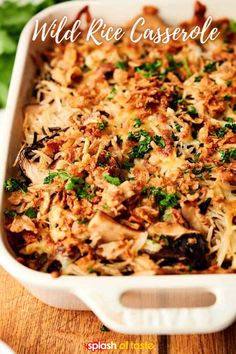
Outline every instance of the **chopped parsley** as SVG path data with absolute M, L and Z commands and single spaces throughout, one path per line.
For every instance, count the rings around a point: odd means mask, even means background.
M 231 117 L 226 117 L 224 120 L 230 123 L 233 123 L 234 121 L 235 120 Z
M 201 168 L 194 168 L 192 169 L 192 173 L 196 175 L 199 175 L 205 172 L 211 172 L 211 171 L 213 167 L 214 166 L 206 165 Z
M 65 190 L 68 191 L 73 190 L 77 193 L 76 194 L 79 199 L 86 198 L 87 200 L 91 200 L 95 195 L 94 193 L 89 193 L 88 190 L 91 186 L 87 183 L 86 183 L 84 179 L 79 177 L 74 177 L 65 171 L 59 171 L 51 173 L 49 170 L 49 174 L 44 180 L 44 184 L 48 184 L 52 183 L 55 177 L 59 177 L 64 181 L 68 181 L 65 185 Z
M 88 270 L 89 273 L 96 273 L 96 272 L 93 267 L 90 267 Z
M 59 173 L 57 172 L 50 172 L 49 170 L 48 175 L 48 176 L 44 178 L 44 184 L 50 184 L 55 180 L 53 179 L 59 175 Z
M 85 63 L 82 67 L 81 65 L 81 70 L 84 72 L 88 72 L 92 69 L 87 65 Z
M 115 96 L 117 92 L 117 90 L 115 86 L 113 86 L 108 97 L 107 98 L 108 100 L 112 100 Z
M 154 138 L 155 143 L 160 147 L 163 148 L 167 145 L 166 144 L 164 140 L 161 136 L 155 135 Z
M 142 124 L 142 123 L 141 119 L 137 118 L 135 118 L 134 121 L 135 123 L 133 127 L 135 128 L 139 128 Z
M 193 118 L 197 118 L 198 117 L 198 113 L 195 107 L 193 106 L 192 106 L 188 108 L 187 113 Z
M 224 97 L 224 101 L 231 101 L 231 96 L 229 95 L 225 95 Z
M 153 63 L 145 63 L 135 68 L 135 71 L 140 74 L 146 78 L 150 78 L 155 75 L 157 74 L 158 70 L 161 66 L 162 65 L 162 61 L 160 60 L 158 60 Z
M 28 208 L 25 212 L 26 213 L 24 213 L 27 217 L 32 218 L 32 219 L 37 217 L 37 211 L 36 209 L 31 207 L 32 208 Z
M 188 61 L 187 57 L 185 57 L 183 61 L 183 64 L 186 70 L 187 76 L 187 77 L 191 77 L 192 75 L 192 74 Z
M 204 73 L 205 72 L 209 73 L 216 70 L 216 62 L 209 62 L 209 63 L 205 65 L 204 69 Z
M 98 124 L 99 129 L 100 131 L 104 131 L 108 126 L 108 122 L 103 120 L 102 122 Z
M 145 139 L 139 140 L 138 145 L 134 146 L 131 151 L 130 154 L 130 158 L 132 159 L 139 158 L 143 158 L 145 154 L 152 150 L 151 144 L 152 140 L 152 137 L 147 134 L 144 138 Z
M 177 193 L 168 193 L 166 192 L 162 189 L 158 187 L 159 188 L 151 187 L 147 187 L 143 189 L 143 194 L 149 195 L 153 195 L 159 207 L 162 214 L 164 214 L 165 210 L 171 208 L 177 207 L 179 204 L 179 197 Z
M 78 224 L 87 224 L 89 220 L 85 217 L 77 220 Z
M 231 130 L 234 133 L 236 133 L 236 123 L 228 123 L 226 124 L 225 125 L 225 126 L 220 128 L 216 130 L 215 135 L 216 133 L 217 137 L 224 137 L 227 131 L 227 129 Z
M 65 188 L 67 191 L 72 190 L 74 190 L 78 184 L 83 184 L 84 182 L 85 181 L 81 178 L 77 177 L 70 177 L 68 180 L 68 181 L 65 186 Z
M 225 128 L 231 129 L 230 130 L 234 133 L 236 133 L 236 123 L 227 123 L 226 125 L 225 123 Z
M 117 61 L 115 65 L 116 67 L 117 68 L 123 70 L 127 70 L 128 66 L 128 63 L 125 61 L 118 61 L 118 63 Z
M 162 137 L 157 135 L 152 138 L 145 130 L 142 129 L 136 132 L 129 132 L 128 137 L 127 139 L 130 141 L 134 141 L 139 143 L 137 145 L 133 147 L 130 153 L 130 157 L 132 160 L 136 158 L 143 158 L 145 154 L 152 150 L 151 142 L 153 141 L 159 146 L 163 148 L 167 145 Z
M 229 26 L 230 32 L 235 33 L 236 33 L 236 21 L 232 19 L 229 21 Z
M 15 211 L 11 210 L 5 210 L 4 213 L 5 216 L 9 218 L 13 218 L 17 216 L 17 213 Z
M 195 76 L 194 82 L 200 82 L 202 78 L 202 76 L 197 76 L 196 78 Z
M 103 176 L 106 181 L 111 184 L 118 186 L 121 184 L 120 178 L 118 177 L 113 177 L 107 174 L 104 174 Z
M 126 160 L 122 162 L 121 167 L 121 168 L 126 170 L 130 170 L 130 168 L 134 167 L 134 165 L 133 161 L 127 160 Z
M 232 84 L 232 80 L 227 80 L 226 83 L 227 87 L 230 87 Z
M 4 183 L 4 189 L 9 192 L 14 192 L 20 190 L 25 193 L 27 191 L 27 187 L 24 181 L 15 179 L 16 178 L 9 177 Z
M 218 138 L 223 137 L 225 136 L 227 128 L 225 127 L 226 126 L 222 127 L 216 130 L 215 133 Z
M 168 61 L 169 67 L 167 68 L 167 72 L 168 71 L 172 72 L 181 67 L 185 64 L 184 63 L 180 61 L 178 62 L 176 61 L 171 53 L 167 53 L 166 56 L 166 57 Z
M 83 199 L 84 198 L 90 201 L 93 197 L 94 199 L 95 194 L 93 193 L 89 193 L 88 190 L 90 187 L 90 185 L 89 184 L 84 182 L 84 184 L 82 185 L 77 186 L 76 194 L 79 199 Z
M 179 132 L 181 131 L 181 127 L 178 122 L 176 122 L 174 123 L 176 131 Z
M 226 163 L 230 162 L 230 159 L 236 160 L 236 149 L 230 149 L 228 150 L 221 150 L 220 153 L 220 161 Z
M 98 162 L 98 166 L 103 167 L 107 165 L 108 164 L 111 157 L 111 156 L 110 152 L 106 152 L 105 156 L 103 156 L 100 158 L 99 158 Z
M 174 94 L 173 95 L 172 100 L 170 104 L 170 107 L 174 110 L 176 111 L 178 107 L 178 104 L 183 102 L 184 101 L 182 97 L 182 95 L 181 97 L 177 91 L 176 91 L 172 93 Z
M 172 219 L 172 215 L 170 214 L 164 214 L 162 218 L 163 221 L 167 221 Z
M 138 140 L 142 137 L 140 136 L 147 137 L 148 135 L 148 133 L 144 130 L 142 129 L 138 131 L 134 133 L 135 132 L 129 132 L 128 135 L 127 139 L 130 141 L 140 141 Z

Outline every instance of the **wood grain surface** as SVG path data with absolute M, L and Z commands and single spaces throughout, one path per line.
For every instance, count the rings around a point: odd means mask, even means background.
M 101 331 L 101 323 L 91 312 L 67 311 L 56 309 L 43 304 L 32 296 L 20 285 L 4 271 L 0 267 L 0 338 L 13 348 L 17 354 L 74 354 L 93 353 L 85 348 L 85 343 L 99 340 L 118 343 L 128 342 L 139 343 L 153 343 L 153 350 L 126 350 L 102 351 L 102 353 L 146 353 L 169 354 L 236 354 L 236 324 L 224 331 L 219 333 L 206 335 L 162 336 L 135 336 L 118 334 L 111 331 L 105 333 Z

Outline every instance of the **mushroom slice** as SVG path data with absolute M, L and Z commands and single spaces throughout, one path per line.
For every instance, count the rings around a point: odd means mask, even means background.
M 18 216 L 15 218 L 14 219 L 10 227 L 9 228 L 10 231 L 14 233 L 20 233 L 23 231 L 31 231 L 36 234 L 38 232 L 33 221 L 28 217 L 25 215 L 21 215 L 23 216 Z
M 27 158 L 27 149 L 29 148 L 22 148 L 18 155 L 17 160 L 21 169 L 25 176 L 29 178 L 33 184 L 39 184 L 43 183 L 45 177 L 47 176 L 48 172 L 43 170 L 40 170 L 38 167 L 38 163 L 32 161 Z
M 88 229 L 92 237 L 94 237 L 99 236 L 103 242 L 109 242 L 121 240 L 122 238 L 127 239 L 136 239 L 143 236 L 147 236 L 147 232 L 145 232 L 135 231 L 125 226 L 120 224 L 114 220 L 106 214 L 100 211 L 98 211 L 94 217 L 91 220 L 88 226 Z
M 185 219 L 191 227 L 199 232 L 203 235 L 205 236 L 209 233 L 208 232 L 210 225 L 211 227 L 209 219 L 206 216 L 201 214 L 198 207 L 193 206 L 188 203 L 184 203 L 182 206 L 182 214 Z
M 192 233 L 196 233 L 196 231 L 194 230 L 188 229 L 181 225 L 177 223 L 165 222 L 157 222 L 149 227 L 148 230 L 148 234 L 152 236 L 159 235 L 166 235 L 175 237 L 180 236 L 184 234 Z

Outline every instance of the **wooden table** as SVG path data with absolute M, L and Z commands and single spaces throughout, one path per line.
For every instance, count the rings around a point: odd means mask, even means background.
M 168 354 L 236 354 L 236 324 L 224 331 L 216 334 L 207 335 L 175 336 L 135 336 L 118 334 L 110 331 L 106 332 L 101 332 L 101 322 L 90 312 L 67 311 L 55 309 L 41 303 L 32 296 L 20 285 L 5 272 L 0 267 L 0 338 L 11 346 L 17 354 L 72 354 L 93 353 L 85 348 L 85 342 L 93 342 L 97 340 L 106 341 L 112 341 L 119 343 L 127 341 L 132 342 L 148 342 L 154 344 L 154 349 L 148 353 Z M 101 353 L 128 353 L 128 351 L 123 350 L 107 351 Z M 133 350 L 129 350 L 129 353 L 147 353 L 149 351 Z

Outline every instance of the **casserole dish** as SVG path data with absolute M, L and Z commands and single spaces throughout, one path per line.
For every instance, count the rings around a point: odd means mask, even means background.
M 82 310 L 88 307 L 110 328 L 120 332 L 136 334 L 141 333 L 158 334 L 191 333 L 208 332 L 222 329 L 231 323 L 235 317 L 234 300 L 234 275 L 192 275 L 149 277 L 89 277 L 82 277 L 62 276 L 57 279 L 52 279 L 50 275 L 36 272 L 21 265 L 12 257 L 10 249 L 4 237 L 0 240 L 1 254 L 1 263 L 5 269 L 22 283 L 37 297 L 47 304 L 62 308 Z M 1 171 L 2 185 L 5 177 L 12 174 L 10 167 L 13 163 L 21 142 L 22 109 L 32 86 L 32 80 L 34 76 L 34 66 L 31 58 L 38 55 L 39 49 L 43 51 L 48 45 L 47 41 L 41 42 L 38 38 L 36 42 L 31 41 L 35 20 L 33 18 L 25 28 L 22 34 L 16 59 L 7 107 L 7 114 L 8 120 L 2 132 L 4 144 L 2 156 L 2 165 L 6 166 L 6 171 Z M 76 13 L 85 5 L 90 5 L 91 13 L 97 18 L 102 17 L 106 22 L 121 24 L 140 12 L 141 7 L 147 2 L 139 0 L 135 1 L 136 7 L 134 11 L 133 6 L 135 2 L 131 1 L 123 6 L 121 2 L 116 2 L 110 8 L 108 2 L 77 2 L 61 4 L 44 11 L 36 17 L 42 23 L 46 22 L 51 23 L 55 18 L 60 19 L 66 15 L 71 22 L 74 18 Z M 154 1 L 151 3 L 159 8 L 162 16 L 166 21 L 174 24 L 190 17 L 194 2 L 181 0 L 178 9 L 173 13 L 168 10 L 175 7 L 175 1 Z M 133 303 L 131 309 L 122 303 L 122 295 L 132 290 L 131 301 L 135 300 L 138 290 L 138 297 L 142 300 L 142 294 L 150 296 L 150 300 L 144 309 Z M 213 9 L 213 1 L 207 1 L 206 4 L 212 16 L 230 16 L 233 5 L 228 1 L 229 14 L 226 9 L 219 0 L 219 6 Z M 197 294 L 205 299 L 201 304 L 194 302 L 190 304 L 179 304 L 179 298 L 186 292 L 186 297 L 194 300 L 193 294 Z M 159 308 L 153 310 L 154 304 L 152 298 L 153 292 L 158 294 Z M 208 301 L 208 292 L 215 296 L 215 301 Z M 165 296 L 171 297 L 171 301 L 164 302 L 160 300 Z M 115 6 L 116 18 L 112 18 Z M 3 193 L 1 206 L 4 208 Z M 125 6 L 125 14 L 122 12 Z M 174 293 L 176 300 L 172 297 Z

